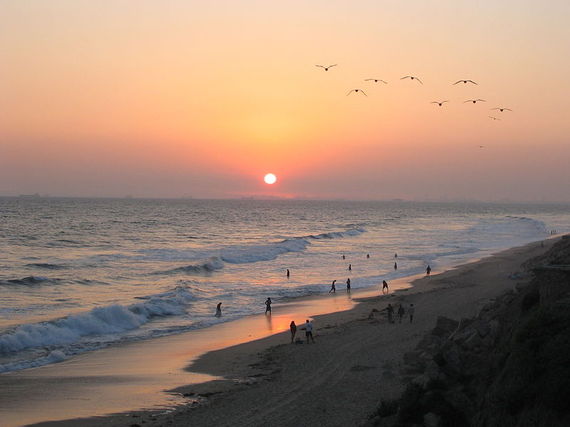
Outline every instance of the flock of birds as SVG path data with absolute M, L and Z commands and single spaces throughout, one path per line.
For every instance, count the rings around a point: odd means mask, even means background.
M 469 84 L 474 85 L 478 85 L 478 83 L 470 79 L 461 79 L 451 84 L 456 85 L 462 83 L 465 85 Z M 359 88 L 355 88 L 350 90 L 346 95 L 347 97 L 353 93 L 360 94 L 364 96 L 368 96 L 365 91 Z M 410 79 L 412 81 L 417 81 L 418 83 L 423 85 L 423 81 L 416 76 L 407 75 L 400 78 L 400 80 Z M 376 78 L 368 78 L 363 81 L 370 82 L 388 84 L 388 82 L 384 80 Z M 507 111 L 512 112 L 512 109 L 504 107 L 496 107 L 489 110 L 494 111 L 503 112 Z M 471 103 L 476 104 L 479 102 L 487 102 L 483 99 L 477 98 L 475 99 L 469 99 L 464 101 L 464 103 Z M 339 64 L 334 64 L 330 65 L 316 65 L 316 67 L 321 68 L 327 71 L 333 67 L 335 67 Z M 449 100 L 445 100 L 441 101 L 432 101 L 431 104 L 435 104 L 442 108 L 443 104 L 450 102 Z M 494 116 L 487 116 L 494 121 L 501 119 Z M 480 148 L 484 148 L 481 145 Z

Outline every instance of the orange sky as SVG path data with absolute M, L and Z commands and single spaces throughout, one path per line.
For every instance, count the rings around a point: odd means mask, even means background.
M 567 105 L 570 94 L 570 3 L 564 0 L 455 2 L 447 1 L 250 1 L 151 1 L 3 0 L 0 4 L 0 195 L 35 193 L 76 196 L 205 197 L 236 197 L 254 195 L 293 197 L 373 199 L 393 198 L 451 200 L 462 199 L 541 201 L 570 201 L 570 116 Z M 266 172 L 274 172 L 280 180 L 272 187 L 261 180 Z M 460 78 L 474 79 L 479 86 L 451 85 Z M 345 95 L 351 88 L 363 88 L 369 96 Z M 409 73 L 420 77 L 425 85 L 399 78 Z M 368 77 L 383 78 L 389 85 L 363 82 Z M 474 97 L 488 100 L 474 106 L 462 102 Z M 428 102 L 442 99 L 452 101 L 440 108 Z M 327 72 L 313 65 L 339 63 Z M 509 106 L 514 112 L 489 111 L 496 106 Z

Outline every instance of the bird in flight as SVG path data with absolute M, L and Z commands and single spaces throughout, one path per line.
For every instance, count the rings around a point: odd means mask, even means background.
M 499 120 L 500 122 L 501 119 L 491 116 L 487 116 L 491 119 L 494 120 Z
M 335 64 L 326 66 L 320 65 L 314 65 L 317 67 L 322 68 L 326 71 L 328 71 L 330 67 L 331 68 L 338 65 L 339 64 Z
M 475 85 L 479 85 L 475 81 L 467 79 L 463 80 L 459 80 L 454 83 L 453 84 L 453 85 L 457 85 L 459 83 L 463 83 L 465 84 L 470 83 Z
M 482 149 L 485 147 L 483 145 L 479 145 L 479 148 Z
M 405 76 L 401 78 L 401 80 L 406 79 L 408 78 L 412 80 L 416 80 L 420 83 L 423 84 L 423 83 L 418 77 L 412 76 Z
M 385 84 L 387 84 L 387 82 L 383 80 L 379 79 L 374 79 L 371 78 L 363 80 L 366 81 L 374 81 L 376 83 L 381 82 Z
M 357 93 L 361 93 L 365 96 L 367 96 L 365 92 L 361 89 L 353 89 L 349 91 L 346 96 L 350 95 L 353 92 Z
M 445 103 L 450 101 L 446 100 L 444 101 L 434 101 L 430 103 L 434 104 L 438 104 L 440 107 Z
M 512 109 L 507 108 L 503 107 L 497 107 L 495 108 L 490 109 L 493 110 L 499 110 L 501 112 L 507 111 L 511 111 L 512 113 Z
M 471 102 L 475 104 L 478 102 L 486 102 L 485 100 L 481 99 L 472 99 L 464 101 L 464 103 Z

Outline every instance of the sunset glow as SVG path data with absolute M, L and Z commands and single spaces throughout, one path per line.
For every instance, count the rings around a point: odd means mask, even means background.
M 472 3 L 419 1 L 412 7 L 399 1 L 325 2 L 242 2 L 222 1 L 223 5 L 177 0 L 164 4 L 147 0 L 139 1 L 135 20 L 129 2 L 96 3 L 67 0 L 26 2 L 7 0 L 0 3 L 0 49 L 3 64 L 0 87 L 0 196 L 33 193 L 70 196 L 211 197 L 217 198 L 256 195 L 263 164 L 288 175 L 279 190 L 298 198 L 390 199 L 567 200 L 569 144 L 570 124 L 567 113 L 570 31 L 565 19 L 570 15 L 570 2 L 555 0 L 547 3 L 513 1 Z M 454 85 L 461 78 L 478 83 Z M 440 108 L 433 100 L 450 100 Z M 483 99 L 487 102 L 464 103 L 470 99 Z M 504 106 L 514 111 L 490 110 Z M 317 66 L 336 65 L 327 71 Z

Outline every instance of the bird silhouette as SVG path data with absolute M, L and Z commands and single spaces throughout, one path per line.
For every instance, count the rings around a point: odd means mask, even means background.
M 498 121 L 502 120 L 500 119 L 492 116 L 488 116 L 489 118 L 496 121 L 496 120 L 500 120 Z
M 465 84 L 470 83 L 475 85 L 479 85 L 475 81 L 467 79 L 463 80 L 459 80 L 454 83 L 453 84 L 453 85 L 457 85 L 459 83 L 463 83 Z
M 471 102 L 475 104 L 478 102 L 486 102 L 485 100 L 481 99 L 472 99 L 464 101 L 464 103 Z
M 511 111 L 512 112 L 513 110 L 508 108 L 502 107 L 497 107 L 495 108 L 490 109 L 493 110 L 499 110 L 501 112 L 507 111 Z
M 328 71 L 330 67 L 331 68 L 338 65 L 339 64 L 335 64 L 326 66 L 320 65 L 314 65 L 317 67 L 322 68 L 326 71 Z
M 401 80 L 406 79 L 408 78 L 412 80 L 416 80 L 420 83 L 423 84 L 423 83 L 418 77 L 412 76 L 405 76 L 401 78 Z
M 352 92 L 359 93 L 359 92 L 363 94 L 365 96 L 367 96 L 365 92 L 361 89 L 353 89 L 349 91 L 346 96 L 350 95 Z
M 485 147 L 483 145 L 479 145 L 479 148 L 482 149 Z
M 379 79 L 374 79 L 371 78 L 363 80 L 366 81 L 374 81 L 376 83 L 381 82 L 385 84 L 387 84 L 387 82 L 383 80 Z
M 438 104 L 440 107 L 444 104 L 442 103 L 450 102 L 447 100 L 443 101 L 434 101 L 430 103 L 434 104 Z

